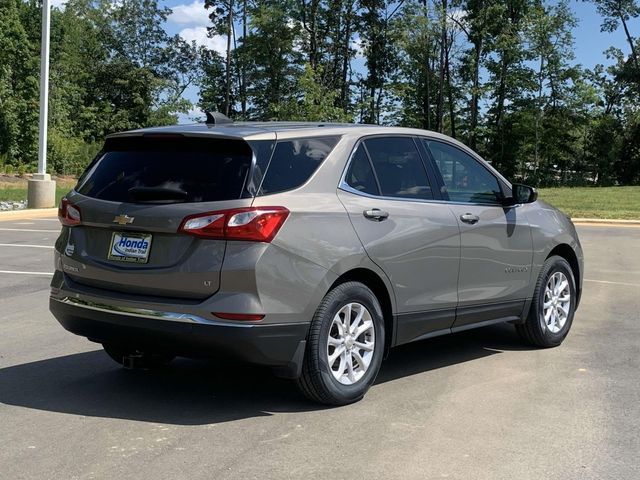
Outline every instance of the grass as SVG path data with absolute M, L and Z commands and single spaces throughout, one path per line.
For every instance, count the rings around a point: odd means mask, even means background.
M 18 201 L 27 199 L 27 179 L 15 177 L 0 176 L 0 201 Z M 73 188 L 76 182 L 76 180 L 72 178 L 56 178 L 56 205 L 58 205 L 61 198 Z
M 555 206 L 573 218 L 631 219 L 640 219 L 640 186 L 629 186 L 627 187 L 583 187 L 567 188 L 569 187 L 539 189 L 539 198 Z
M 575 187 L 547 188 L 539 189 L 539 198 L 557 207 L 572 217 L 579 218 L 634 219 L 640 219 L 640 186 L 631 186 L 627 187 Z M 27 179 L 15 177 L 0 176 L 0 200 L 17 201 L 27 199 Z M 72 189 L 76 182 L 75 178 L 66 177 L 56 179 L 56 205 L 67 192 Z

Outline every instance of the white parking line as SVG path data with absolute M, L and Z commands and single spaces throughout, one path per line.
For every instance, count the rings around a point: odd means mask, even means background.
M 0 231 L 13 231 L 30 232 L 34 232 L 55 233 L 60 233 L 60 230 L 54 230 L 34 229 L 30 229 L 10 228 L 0 228 Z
M 4 273 L 5 274 L 9 274 L 28 275 L 49 276 L 53 276 L 53 272 L 36 272 L 18 271 L 0 270 L 0 274 Z
M 53 246 L 38 245 L 24 244 L 12 244 L 0 243 L 0 247 L 20 247 L 35 248 L 39 248 L 52 249 L 55 247 Z
M 632 286 L 640 287 L 640 284 L 632 283 L 620 282 L 610 281 L 600 280 L 586 279 L 583 281 L 588 282 L 617 285 Z

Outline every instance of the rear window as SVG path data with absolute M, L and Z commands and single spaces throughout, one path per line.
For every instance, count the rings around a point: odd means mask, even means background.
M 241 198 L 252 160 L 252 150 L 246 142 L 239 140 L 180 137 L 155 138 L 150 137 L 110 138 L 102 151 L 79 180 L 76 191 L 87 196 L 104 200 L 123 202 L 154 201 L 206 202 L 237 199 Z
M 260 194 L 271 194 L 293 189 L 298 187 L 307 181 L 337 144 L 340 137 L 333 136 L 329 137 L 322 137 L 298 139 L 287 141 L 279 141 L 276 146 L 260 189 Z

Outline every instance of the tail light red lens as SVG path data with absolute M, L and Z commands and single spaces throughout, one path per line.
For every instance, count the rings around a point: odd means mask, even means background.
M 182 222 L 179 231 L 202 238 L 215 239 L 271 242 L 289 215 L 289 210 L 284 207 L 254 207 L 234 209 L 193 215 L 186 217 Z
M 62 225 L 67 226 L 75 226 L 81 224 L 81 213 L 79 207 L 72 204 L 66 198 L 62 198 L 60 205 L 58 209 L 58 218 Z

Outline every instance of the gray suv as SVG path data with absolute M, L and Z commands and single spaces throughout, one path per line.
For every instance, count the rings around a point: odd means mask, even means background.
M 539 200 L 533 188 L 509 182 L 465 145 L 441 134 L 415 129 L 343 124 L 291 123 L 234 123 L 210 114 L 208 124 L 145 129 L 112 135 L 58 209 L 62 230 L 55 247 L 55 272 L 51 285 L 50 309 L 65 329 L 99 343 L 114 360 L 128 368 L 163 366 L 176 356 L 231 358 L 269 367 L 279 376 L 294 379 L 307 397 L 326 404 L 340 405 L 360 400 L 374 381 L 387 350 L 397 345 L 500 322 L 511 322 L 526 342 L 541 347 L 559 346 L 569 331 L 580 298 L 583 272 L 583 255 L 575 228 L 567 216 Z

